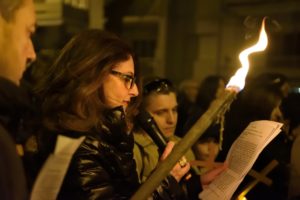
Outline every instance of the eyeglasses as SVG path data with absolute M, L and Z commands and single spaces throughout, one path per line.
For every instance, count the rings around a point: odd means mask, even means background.
M 135 83 L 136 77 L 134 77 L 134 76 L 123 73 L 113 70 L 111 70 L 111 74 L 117 76 L 123 80 L 127 89 L 132 89 Z
M 173 92 L 175 91 L 175 89 L 171 81 L 167 79 L 162 79 L 158 78 L 144 85 L 143 90 L 143 94 L 146 95 L 153 91 L 158 92 L 156 93 Z

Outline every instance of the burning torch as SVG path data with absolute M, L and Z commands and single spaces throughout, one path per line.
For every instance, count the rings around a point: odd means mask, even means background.
M 201 136 L 204 132 L 212 123 L 226 112 L 238 93 L 243 89 L 245 85 L 245 81 L 249 68 L 249 55 L 255 52 L 263 51 L 267 47 L 268 41 L 267 35 L 265 29 L 265 18 L 263 18 L 259 39 L 258 42 L 254 45 L 242 51 L 239 55 L 239 59 L 242 65 L 242 67 L 238 69 L 234 76 L 229 81 L 223 94 L 211 104 L 207 111 L 201 116 L 183 138 L 176 144 L 171 153 L 156 169 L 147 180 L 132 197 L 131 200 L 136 200 L 147 199 L 150 195 L 160 183 L 170 172 L 173 167 L 180 159 L 185 153 Z

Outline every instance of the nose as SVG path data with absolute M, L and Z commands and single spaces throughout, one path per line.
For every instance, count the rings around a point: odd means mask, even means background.
M 30 39 L 28 46 L 26 54 L 27 53 L 27 55 L 26 55 L 28 60 L 31 61 L 35 61 L 36 59 L 36 52 L 35 52 L 33 44 L 31 40 Z
M 168 112 L 167 121 L 168 124 L 175 124 L 176 122 L 176 116 L 172 113 L 174 112 Z
M 131 97 L 135 97 L 138 96 L 139 93 L 138 88 L 136 84 L 133 85 L 133 86 L 129 91 Z

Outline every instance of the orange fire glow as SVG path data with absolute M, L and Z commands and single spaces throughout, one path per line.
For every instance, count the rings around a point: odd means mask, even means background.
M 234 76 L 232 76 L 229 82 L 226 87 L 227 88 L 233 87 L 234 88 L 238 88 L 239 91 L 243 89 L 245 85 L 245 81 L 249 68 L 249 58 L 248 60 L 249 55 L 255 52 L 265 51 L 264 50 L 266 49 L 268 42 L 268 38 L 265 29 L 265 22 L 266 18 L 264 18 L 262 22 L 262 24 L 259 38 L 258 42 L 254 45 L 242 51 L 239 55 L 239 59 L 242 65 L 242 67 L 238 69 Z

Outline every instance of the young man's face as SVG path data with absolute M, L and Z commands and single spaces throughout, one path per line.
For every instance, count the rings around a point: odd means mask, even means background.
M 151 94 L 147 97 L 147 104 L 146 109 L 151 115 L 164 135 L 164 136 L 168 138 L 174 135 L 175 129 L 176 128 L 178 115 L 177 110 L 178 105 L 177 103 L 176 94 L 172 92 L 168 94 L 159 94 L 155 93 Z
M 15 11 L 13 18 L 7 22 L 1 15 L 0 18 L 0 75 L 18 84 L 21 77 L 26 67 L 26 63 L 30 60 L 35 60 L 36 56 L 32 42 L 31 37 L 35 30 L 36 19 L 34 7 L 33 0 L 23 0 L 21 7 Z

